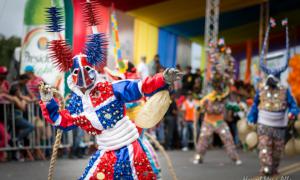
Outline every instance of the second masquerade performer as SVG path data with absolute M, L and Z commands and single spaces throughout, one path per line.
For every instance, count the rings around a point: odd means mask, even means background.
M 299 112 L 297 105 L 289 89 L 280 83 L 280 75 L 288 68 L 289 50 L 288 28 L 286 19 L 282 24 L 285 28 L 286 32 L 286 59 L 282 67 L 275 69 L 268 68 L 264 63 L 264 59 L 270 28 L 271 26 L 275 26 L 275 22 L 272 18 L 267 29 L 262 51 L 260 57 L 260 65 L 261 69 L 267 76 L 264 82 L 261 83 L 254 98 L 254 103 L 248 115 L 248 123 L 253 124 L 258 124 L 257 128 L 259 139 L 259 156 L 261 167 L 260 171 L 261 175 L 274 175 L 278 174 L 278 169 L 282 152 L 284 148 L 286 129 L 287 129 L 288 119 L 294 120 Z M 286 112 L 290 113 L 286 119 Z
M 195 156 L 194 163 L 197 164 L 203 162 L 203 158 L 209 145 L 209 140 L 215 131 L 219 135 L 230 158 L 239 166 L 242 162 L 237 153 L 235 145 L 229 128 L 227 124 L 224 120 L 224 114 L 225 108 L 236 109 L 227 103 L 227 98 L 229 94 L 229 88 L 233 81 L 233 58 L 231 55 L 231 50 L 225 46 L 223 39 L 220 39 L 216 47 L 215 45 L 210 46 L 209 59 L 212 65 L 212 76 L 211 81 L 212 91 L 207 95 L 200 101 L 200 105 L 201 109 L 205 112 L 204 118 L 200 132 L 198 143 L 196 148 L 197 152 Z

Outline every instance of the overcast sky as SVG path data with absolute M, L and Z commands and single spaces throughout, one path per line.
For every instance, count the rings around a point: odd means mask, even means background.
M 23 32 L 23 25 L 24 9 L 26 0 L 0 0 L 0 34 L 3 34 L 7 37 L 13 36 L 12 35 L 21 37 Z

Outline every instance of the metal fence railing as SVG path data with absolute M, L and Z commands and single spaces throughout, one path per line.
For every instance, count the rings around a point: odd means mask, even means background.
M 0 151 L 9 151 L 24 150 L 29 151 L 33 150 L 42 155 L 45 150 L 51 148 L 54 141 L 55 135 L 55 127 L 52 126 L 45 121 L 42 115 L 39 105 L 35 103 L 28 103 L 25 111 L 22 111 L 15 106 L 15 105 L 8 102 L 0 102 L 0 134 Z M 62 139 L 62 143 L 60 148 L 69 148 L 72 144 L 72 132 L 68 133 L 64 133 Z M 26 135 L 24 138 L 19 135 L 22 133 Z M 33 126 L 30 129 L 29 125 Z

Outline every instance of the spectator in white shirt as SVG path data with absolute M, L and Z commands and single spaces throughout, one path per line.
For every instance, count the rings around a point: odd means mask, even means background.
M 139 63 L 137 68 L 138 72 L 139 75 L 142 80 L 149 76 L 149 71 L 148 67 L 146 63 L 146 57 L 144 56 L 141 57 L 141 62 Z

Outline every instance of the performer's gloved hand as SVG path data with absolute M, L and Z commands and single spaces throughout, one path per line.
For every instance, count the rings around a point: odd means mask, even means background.
M 291 120 L 295 120 L 296 118 L 296 116 L 291 113 L 288 113 L 288 119 Z
M 41 84 L 39 87 L 39 91 L 41 96 L 41 100 L 44 102 L 49 102 L 53 97 L 53 93 L 51 89 L 51 86 L 49 85 Z
M 256 123 L 251 122 L 247 121 L 248 126 L 252 129 L 255 129 L 256 127 Z
M 163 76 L 164 78 L 166 83 L 170 85 L 172 85 L 176 80 L 180 80 L 183 74 L 179 72 L 181 71 L 178 70 L 173 68 L 168 68 L 163 72 Z
M 252 130 L 256 130 L 257 128 L 257 124 L 251 123 L 249 124 L 248 125 L 251 131 Z

